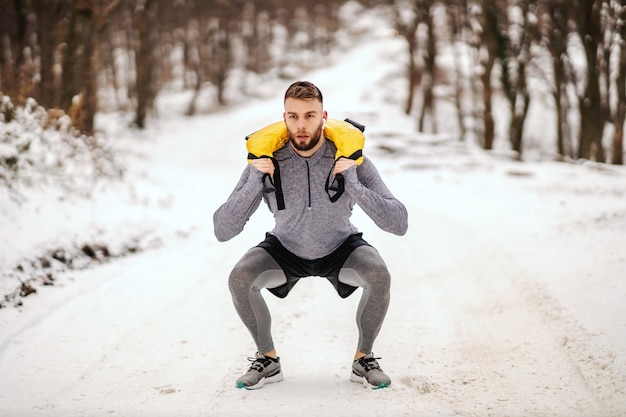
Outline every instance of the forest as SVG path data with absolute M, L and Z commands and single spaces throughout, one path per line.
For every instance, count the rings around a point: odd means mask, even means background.
M 288 78 L 298 75 L 291 72 L 295 67 L 313 67 L 320 58 L 333 52 L 342 24 L 341 8 L 356 1 L 326 0 L 304 3 L 281 0 L 248 1 L 244 0 L 1 0 L 0 29 L 0 122 L 9 123 L 18 107 L 33 99 L 47 111 L 47 119 L 70 118 L 73 129 L 85 135 L 95 134 L 94 119 L 98 111 L 126 111 L 133 115 L 133 126 L 142 129 L 150 119 L 157 95 L 172 84 L 193 93 L 186 110 L 189 115 L 197 114 L 197 102 L 202 93 L 210 92 L 215 107 L 229 105 L 227 87 L 234 74 L 243 81 L 246 74 Z M 492 150 L 497 136 L 496 124 L 505 123 L 506 139 L 513 157 L 523 161 L 527 118 L 533 100 L 541 101 L 552 111 L 545 128 L 554 149 L 554 160 L 586 160 L 623 165 L 626 106 L 626 54 L 622 50 L 626 37 L 626 7 L 617 0 L 387 0 L 380 2 L 361 0 L 358 7 L 375 8 L 388 17 L 389 29 L 406 41 L 405 55 L 397 59 L 403 65 L 406 89 L 397 93 L 405 98 L 403 112 L 415 116 L 417 131 L 452 134 L 460 140 L 473 140 L 484 149 Z M 437 107 L 453 105 L 457 121 L 443 125 L 437 122 Z M 254 81 L 238 83 L 238 95 L 254 95 Z M 493 107 L 504 101 L 508 118 L 496 121 Z M 9 169 L 10 161 L 0 158 L 0 163 Z

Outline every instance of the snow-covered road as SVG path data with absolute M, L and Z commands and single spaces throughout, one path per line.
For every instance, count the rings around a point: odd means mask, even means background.
M 225 282 L 230 267 L 251 242 L 217 244 L 208 228 L 149 252 L 72 275 L 73 283 L 48 290 L 20 313 L 10 309 L 1 313 L 13 316 L 10 323 L 2 323 L 0 414 L 4 416 L 143 416 L 150 415 L 221 416 L 244 415 L 266 416 L 299 413 L 308 417 L 332 413 L 339 416 L 423 415 L 502 416 L 617 416 L 624 412 L 624 375 L 615 365 L 622 359 L 574 321 L 550 294 L 523 275 L 524 268 L 504 249 L 472 227 L 439 213 L 427 212 L 411 201 L 409 205 L 413 226 L 406 238 L 381 235 L 371 226 L 362 228 L 387 259 L 394 276 L 392 305 L 376 348 L 395 383 L 387 390 L 371 391 L 348 381 L 350 357 L 357 336 L 353 318 L 358 294 L 341 301 L 324 280 L 313 278 L 301 282 L 285 301 L 267 297 L 274 316 L 274 331 L 284 367 L 285 381 L 254 392 L 234 389 L 234 380 L 246 368 L 245 356 L 253 353 L 253 348 L 231 305 Z

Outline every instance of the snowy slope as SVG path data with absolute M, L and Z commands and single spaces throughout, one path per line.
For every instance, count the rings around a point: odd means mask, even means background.
M 18 250 L 4 239 L 6 251 L 15 259 L 39 248 L 97 236 L 110 242 L 138 234 L 154 240 L 153 249 L 97 267 L 60 274 L 56 283 L 24 299 L 24 306 L 0 309 L 0 416 L 289 416 L 452 416 L 618 416 L 626 414 L 626 247 L 623 236 L 626 225 L 626 169 L 592 164 L 518 163 L 486 154 L 468 144 L 414 133 L 415 122 L 401 114 L 401 65 L 396 58 L 404 45 L 381 29 L 327 67 L 301 76 L 320 85 L 331 117 L 351 117 L 367 125 L 367 150 L 389 187 L 409 208 L 410 231 L 403 238 L 383 233 L 358 209 L 353 220 L 386 260 L 393 275 L 391 308 L 374 350 L 394 384 L 388 389 L 372 391 L 348 380 L 356 336 L 354 317 L 359 293 L 341 301 L 325 280 L 302 280 L 286 300 L 266 296 L 272 312 L 275 339 L 286 380 L 254 392 L 234 389 L 234 381 L 246 368 L 254 346 L 232 307 L 225 280 L 233 264 L 271 228 L 271 216 L 261 207 L 240 236 L 221 244 L 212 235 L 212 213 L 227 197 L 245 164 L 244 135 L 280 118 L 285 81 L 275 82 L 276 94 L 196 118 L 164 117 L 142 133 L 130 131 L 111 114 L 100 120 L 119 149 L 132 150 L 125 158 L 129 172 L 120 187 L 111 186 L 89 198 L 52 199 L 43 191 L 33 190 L 23 207 L 3 199 L 2 206 L 20 243 Z

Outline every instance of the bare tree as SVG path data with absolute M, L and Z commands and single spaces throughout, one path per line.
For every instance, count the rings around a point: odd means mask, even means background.
M 25 65 L 26 57 L 26 50 L 28 46 L 29 32 L 29 17 L 30 13 L 29 2 L 25 0 L 16 0 L 9 2 L 4 2 L 3 8 L 0 14 L 0 71 L 1 76 L 0 81 L 0 87 L 4 93 L 12 97 L 18 104 L 23 103 L 30 94 L 32 87 L 32 79 L 25 79 L 23 69 Z
M 480 77 L 482 92 L 483 115 L 482 113 L 484 128 L 481 143 L 484 149 L 491 150 L 495 139 L 495 122 L 493 112 L 493 96 L 492 75 L 495 63 L 498 58 L 503 56 L 502 52 L 506 41 L 499 28 L 499 15 L 504 9 L 505 4 L 503 0 L 479 0 L 479 7 L 480 13 L 478 17 L 480 22 L 481 27 L 479 49 L 480 47 Z M 499 4 L 502 8 L 498 9 Z
M 74 0 L 72 4 L 70 25 L 67 38 L 67 52 L 63 64 L 63 70 L 61 104 L 68 112 L 76 128 L 87 134 L 94 134 L 94 121 L 97 110 L 97 95 L 98 89 L 97 78 L 99 66 L 99 41 L 103 28 L 107 23 L 111 12 L 120 4 L 120 0 L 115 0 L 104 3 L 99 0 L 94 1 Z
M 209 34 L 207 47 L 209 48 L 209 53 L 212 58 L 209 67 L 209 78 L 216 89 L 216 98 L 219 105 L 226 105 L 225 92 L 226 83 L 232 62 L 234 27 L 237 23 L 223 16 L 212 18 Z
M 263 73 L 267 71 L 271 65 L 269 49 L 271 42 L 271 26 L 270 11 L 261 9 L 252 2 L 248 2 L 243 9 L 241 23 L 242 23 L 241 32 L 245 49 L 244 54 L 245 61 L 244 65 L 247 70 L 254 73 Z
M 156 95 L 155 91 L 154 78 L 156 61 L 155 60 L 155 53 L 158 35 L 156 22 L 157 10 L 159 3 L 157 0 L 141 0 L 135 11 L 136 27 L 138 35 L 135 54 L 136 76 L 136 89 L 137 97 L 136 114 L 134 124 L 140 128 L 144 128 L 147 114 L 152 105 Z
M 579 98 L 580 121 L 581 125 L 578 144 L 578 158 L 593 159 L 604 162 L 605 158 L 602 139 L 606 117 L 600 86 L 602 52 L 601 48 L 603 39 L 601 20 L 602 0 L 575 0 L 578 33 L 583 46 L 586 60 L 586 73 L 583 81 L 582 92 Z
M 466 81 L 466 77 L 462 61 L 464 51 L 469 41 L 465 37 L 468 32 L 467 5 L 467 0 L 447 0 L 445 5 L 451 33 L 451 41 L 454 53 L 453 58 L 455 66 L 454 83 L 454 99 L 456 110 L 457 122 L 460 134 L 460 140 L 463 141 L 467 134 L 467 128 L 464 120 L 466 113 L 464 102 L 464 94 L 466 90 L 470 90 L 465 88 Z
M 434 2 L 431 0 L 423 0 L 419 2 L 420 13 L 424 20 L 424 24 L 426 27 L 426 33 L 425 45 L 422 51 L 424 66 L 424 73 L 422 77 L 422 88 L 423 100 L 419 118 L 418 130 L 423 132 L 427 115 L 430 116 L 432 132 L 437 133 L 437 126 L 435 112 L 434 91 L 436 71 L 437 41 L 435 34 L 436 31 L 433 13 Z
M 550 56 L 550 66 L 552 75 L 549 82 L 552 87 L 551 91 L 555 106 L 556 126 L 556 143 L 557 153 L 563 157 L 574 157 L 569 125 L 567 121 L 567 115 L 571 106 L 567 91 L 568 85 L 572 84 L 571 74 L 568 51 L 568 41 L 570 14 L 571 8 L 567 0 L 544 0 L 539 5 L 538 15 L 540 24 L 539 28 L 540 44 L 545 47 Z
M 619 48 L 619 68 L 616 81 L 616 87 L 617 105 L 614 113 L 613 120 L 615 131 L 612 143 L 611 162 L 617 165 L 624 165 L 623 157 L 624 149 L 624 125 L 626 117 L 626 7 L 622 7 L 617 15 L 617 19 L 616 30 L 618 34 Z
M 204 67 L 201 62 L 205 59 L 203 54 L 204 48 L 201 47 L 201 40 L 203 36 L 201 33 L 201 27 L 199 18 L 190 12 L 188 21 L 185 29 L 184 52 L 184 62 L 186 70 L 194 76 L 184 77 L 185 87 L 192 89 L 193 94 L 187 108 L 186 115 L 193 116 L 196 112 L 197 101 L 201 93 L 203 84 L 205 80 Z
M 394 0 L 389 0 L 389 4 L 392 8 L 394 16 L 394 25 L 399 34 L 406 40 L 408 56 L 407 69 L 407 96 L 404 108 L 405 114 L 411 114 L 413 107 L 415 92 L 421 81 L 421 73 L 419 70 L 418 55 L 417 51 L 418 45 L 418 41 L 417 30 L 422 20 L 418 6 L 418 1 L 409 0 L 408 4 L 397 2 Z
M 516 13 L 512 12 L 515 19 L 507 24 L 508 35 L 502 37 L 500 48 L 502 54 L 501 58 L 502 68 L 502 83 L 505 95 L 509 103 L 511 118 L 509 129 L 509 139 L 513 150 L 521 159 L 524 126 L 530 103 L 530 93 L 527 86 L 527 68 L 531 59 L 530 49 L 531 41 L 531 30 L 529 20 L 529 2 L 525 0 L 518 0 Z

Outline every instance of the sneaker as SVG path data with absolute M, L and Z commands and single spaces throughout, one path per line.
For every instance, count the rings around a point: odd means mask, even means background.
M 354 361 L 352 367 L 352 373 L 350 379 L 351 381 L 366 384 L 376 389 L 388 387 L 391 383 L 390 378 L 383 372 L 378 363 L 376 358 L 371 353 Z
M 257 353 L 255 358 L 248 358 L 252 363 L 248 371 L 236 381 L 236 387 L 250 390 L 262 388 L 265 383 L 271 383 L 278 382 L 283 380 L 280 363 L 280 358 L 272 358 L 259 353 Z

